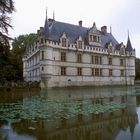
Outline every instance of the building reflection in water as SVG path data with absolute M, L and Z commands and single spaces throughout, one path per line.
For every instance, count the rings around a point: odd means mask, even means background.
M 87 106 L 94 105 L 98 105 L 96 104 L 102 105 L 113 102 L 118 103 L 125 103 L 126 107 L 114 111 L 110 111 L 97 113 L 90 113 L 90 109 L 88 115 L 84 115 L 80 113 L 68 119 L 62 116 L 61 118 L 57 118 L 53 120 L 43 119 L 37 119 L 34 121 L 28 120 L 24 120 L 20 123 L 12 124 L 12 128 L 18 135 L 33 136 L 35 140 L 114 140 L 119 134 L 121 130 L 125 131 L 129 128 L 131 135 L 131 139 L 133 139 L 133 135 L 135 130 L 135 127 L 138 122 L 138 119 L 136 111 L 136 96 L 130 96 L 130 94 L 134 89 L 131 87 L 124 88 L 120 87 L 114 88 L 93 88 L 71 89 L 56 89 L 44 91 L 40 94 L 40 98 L 47 98 L 55 100 L 53 101 L 61 102 L 64 106 L 63 111 L 65 115 L 69 112 L 68 104 L 72 102 L 73 104 L 77 101 L 80 102 L 79 109 L 80 110 L 84 109 L 85 104 L 82 102 L 87 101 Z M 29 129 L 30 125 L 33 129 Z M 55 112 L 54 113 L 55 116 Z

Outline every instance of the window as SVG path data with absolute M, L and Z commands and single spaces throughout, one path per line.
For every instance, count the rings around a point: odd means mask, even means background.
M 100 55 L 99 60 L 100 58 L 100 64 L 102 64 L 102 57 Z
M 61 67 L 61 75 L 66 75 L 66 67 Z
M 62 38 L 62 46 L 65 47 L 66 47 L 67 42 L 66 44 L 66 38 Z
M 120 70 L 120 76 L 124 76 L 124 70 Z
M 41 70 L 44 71 L 44 67 L 42 65 Z
M 91 75 L 94 76 L 94 68 L 92 68 L 91 71 Z
M 100 75 L 99 68 L 95 68 L 95 76 L 99 76 Z
M 92 39 L 92 35 L 90 35 L 90 41 L 94 40 Z
M 94 64 L 94 56 L 91 56 L 91 63 Z
M 112 58 L 110 56 L 108 59 L 108 64 L 111 65 L 112 65 Z
M 65 52 L 61 52 L 61 61 L 64 62 L 66 61 L 66 53 Z
M 93 35 L 93 41 L 96 42 L 97 42 L 97 36 L 95 35 Z
M 98 68 L 94 68 L 96 69 L 92 68 L 92 75 L 98 76 L 102 76 L 102 69 Z
M 78 54 L 77 57 L 77 62 L 80 63 L 82 62 L 82 54 Z
M 100 73 L 100 76 L 102 76 L 102 69 L 99 69 Z
M 100 37 L 96 35 L 89 35 L 89 41 L 91 41 L 99 43 L 100 41 Z
M 98 35 L 97 40 L 97 42 L 100 42 L 100 37 Z
M 124 65 L 123 60 L 124 59 L 120 59 L 120 66 L 123 66 Z
M 95 56 L 95 64 L 99 64 L 99 57 L 97 56 Z
M 80 76 L 82 75 L 82 68 L 77 68 L 77 75 Z
M 109 69 L 109 76 L 112 76 L 112 69 Z
M 44 51 L 41 51 L 41 57 L 43 61 L 44 59 Z
M 79 49 L 82 49 L 82 41 L 78 41 L 78 45 Z

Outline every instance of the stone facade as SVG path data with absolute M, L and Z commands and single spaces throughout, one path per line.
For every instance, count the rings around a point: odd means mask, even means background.
M 32 46 L 27 46 L 23 60 L 23 71 L 24 81 L 40 81 L 41 87 L 57 87 L 78 86 L 101 85 L 133 85 L 135 76 L 135 49 L 132 48 L 129 36 L 126 46 L 122 43 L 118 43 L 112 34 L 107 32 L 107 27 L 105 26 L 101 27 L 101 30 L 97 29 L 95 22 L 91 28 L 87 28 L 82 26 L 82 21 L 79 22 L 79 25 L 75 25 L 62 22 L 55 21 L 54 19 L 47 19 L 46 17 L 45 26 L 40 28 L 37 33 L 37 39 Z

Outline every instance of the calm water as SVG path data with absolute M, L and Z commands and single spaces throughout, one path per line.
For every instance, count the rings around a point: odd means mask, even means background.
M 140 86 L 136 86 L 134 87 L 104 87 L 100 88 L 90 87 L 79 88 L 57 89 L 32 92 L 18 92 L 0 93 L 0 140 L 139 140 L 140 134 Z

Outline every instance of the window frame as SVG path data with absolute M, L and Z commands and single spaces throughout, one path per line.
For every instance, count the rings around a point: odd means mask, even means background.
M 77 74 L 78 76 L 82 76 L 82 69 L 83 68 L 79 67 L 77 69 Z
M 66 75 L 66 67 L 61 67 L 61 75 L 64 76 Z
M 91 75 L 94 76 L 95 76 L 95 69 L 93 68 L 91 68 Z
M 67 45 L 67 39 L 66 38 L 62 38 L 62 47 L 66 47 Z
M 109 69 L 109 76 L 113 76 L 113 70 L 111 69 Z
M 66 62 L 66 52 L 61 52 L 61 62 Z
M 78 40 L 78 48 L 81 49 L 82 49 L 83 44 L 82 40 Z
M 99 68 L 95 68 L 95 73 L 94 71 L 95 76 L 100 76 L 100 72 Z
M 77 61 L 78 63 L 82 63 L 82 54 L 80 53 L 78 54 L 77 55 Z
M 112 57 L 109 57 L 108 60 L 108 64 L 111 65 L 112 65 Z
M 120 61 L 120 66 L 124 66 L 124 59 L 121 58 Z
M 124 74 L 124 70 L 122 68 L 120 71 L 120 76 L 122 76 L 123 78 Z

